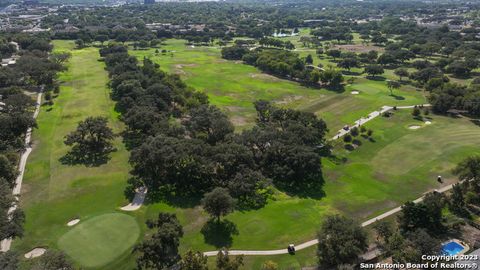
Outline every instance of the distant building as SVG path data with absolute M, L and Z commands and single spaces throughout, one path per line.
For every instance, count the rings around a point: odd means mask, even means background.
M 144 0 L 144 4 L 154 4 L 155 2 L 155 0 Z

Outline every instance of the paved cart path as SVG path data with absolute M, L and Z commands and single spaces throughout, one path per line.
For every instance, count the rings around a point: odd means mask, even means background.
M 32 128 L 28 128 L 25 138 L 25 142 L 26 148 L 20 159 L 18 167 L 19 174 L 16 179 L 15 183 L 15 187 L 13 189 L 12 193 L 17 199 L 21 192 L 21 188 L 24 174 L 27 160 L 32 150 L 31 143 Z M 36 119 L 39 113 L 42 98 L 42 94 L 41 92 L 37 95 L 37 99 L 34 113 L 32 118 Z M 8 238 L 10 239 L 5 239 L 1 242 L 0 251 L 5 252 L 9 250 L 11 245 L 12 239 Z M 13 212 L 17 208 L 17 204 L 15 204 L 9 209 L 9 213 Z
M 275 250 L 233 250 L 227 251 L 231 255 L 261 255 L 259 256 L 275 255 L 288 254 L 287 248 Z M 365 227 L 374 223 L 377 221 L 381 220 L 397 213 L 401 211 L 401 207 L 397 207 L 380 215 L 370 219 L 362 223 L 361 226 Z M 294 246 L 296 251 L 304 249 L 318 244 L 318 239 L 314 239 Z M 451 184 L 436 190 L 436 192 L 443 193 L 451 190 L 454 184 Z M 216 256 L 218 253 L 218 251 L 209 251 L 202 253 L 206 256 Z M 423 196 L 413 201 L 416 203 L 423 201 L 424 197 Z

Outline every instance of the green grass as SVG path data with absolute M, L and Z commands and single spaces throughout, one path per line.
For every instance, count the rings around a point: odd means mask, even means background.
M 394 117 L 376 119 L 366 125 L 374 131 L 375 142 L 364 140 L 364 144 L 354 152 L 341 151 L 348 160 L 345 164 L 337 165 L 330 162 L 326 163 L 326 174 L 329 181 L 326 186 L 327 200 L 333 200 L 337 208 L 350 215 L 357 216 L 372 216 L 384 211 L 386 207 L 391 207 L 407 200 L 418 197 L 427 190 L 440 187 L 435 178 L 441 174 L 448 183 L 457 180 L 450 171 L 458 162 L 467 156 L 479 151 L 477 143 L 480 138 L 479 127 L 466 118 L 457 119 L 434 115 L 430 120 L 433 124 L 427 125 L 421 121 L 413 119 L 410 110 L 396 111 Z M 422 127 L 416 130 L 408 129 L 412 125 L 418 125 Z
M 373 129 L 375 142 L 362 139 L 363 145 L 352 152 L 345 151 L 340 144 L 334 149 L 339 158 L 346 157 L 348 161 L 343 164 L 324 158 L 325 197 L 302 198 L 278 192 L 266 207 L 258 210 L 237 211 L 225 217 L 236 225 L 239 234 L 231 235 L 231 249 L 281 249 L 291 242 L 297 244 L 314 238 L 325 214 L 341 212 L 362 221 L 419 196 L 424 192 L 439 187 L 435 177 L 440 174 L 448 181 L 455 180 L 449 171 L 462 158 L 477 151 L 480 138 L 480 128 L 465 118 L 455 119 L 434 115 L 430 126 L 411 118 L 410 110 L 396 112 L 392 118 L 378 118 L 368 123 L 368 127 Z M 106 86 L 108 79 L 103 63 L 98 61 L 98 49 L 92 48 L 73 50 L 73 42 L 55 41 L 55 50 L 70 50 L 73 55 L 69 63 L 69 70 L 61 75 L 62 85 L 61 92 L 53 107 L 43 106 L 38 119 L 38 129 L 34 131 L 34 150 L 28 161 L 21 201 L 22 207 L 26 212 L 25 237 L 14 242 L 14 249 L 22 254 L 37 246 L 65 250 L 79 266 L 95 268 L 95 260 L 83 253 L 82 247 L 88 247 L 94 238 L 79 240 L 78 247 L 64 246 L 64 238 L 76 238 L 108 220 L 101 218 L 116 212 L 118 208 L 126 203 L 123 193 L 129 174 L 128 153 L 119 139 L 115 141 L 116 150 L 108 163 L 99 167 L 69 166 L 61 164 L 58 160 L 69 150 L 63 143 L 64 136 L 74 129 L 79 121 L 89 116 L 102 115 L 108 117 L 110 125 L 118 132 L 123 129 Z M 170 40 L 165 48 L 176 51 L 172 56 L 155 56 L 152 50 L 133 52 L 139 57 L 150 56 L 166 70 L 182 73 L 188 84 L 208 93 L 213 103 L 228 111 L 230 117 L 245 117 L 244 127 L 250 125 L 254 115 L 252 101 L 259 98 L 272 99 L 283 105 L 316 112 L 333 127 L 353 121 L 384 104 L 399 104 L 420 103 L 422 94 L 406 87 L 395 94 L 405 96 L 405 100 L 397 101 L 389 95 L 382 82 L 360 78 L 343 93 L 305 88 L 295 83 L 264 75 L 253 67 L 220 59 L 218 48 L 186 48 L 180 40 Z M 144 223 L 147 218 L 156 218 L 160 211 L 176 213 L 185 230 L 180 249 L 182 253 L 189 249 L 204 251 L 218 249 L 215 245 L 206 243 L 204 237 L 200 232 L 208 217 L 200 207 L 188 208 L 175 207 L 158 201 L 128 215 L 133 223 L 120 226 L 114 221 L 115 232 L 134 241 L 138 238 L 131 228 L 139 228 L 141 235 L 146 231 Z M 282 269 L 297 268 L 315 263 L 313 247 L 294 255 L 247 257 L 245 269 L 258 269 L 264 261 L 271 259 L 279 263 Z M 128 249 L 129 243 L 115 249 L 113 243 L 104 243 L 96 253 L 112 261 L 100 269 L 131 269 L 134 265 L 134 258 Z M 67 227 L 66 222 L 77 217 L 82 220 L 78 227 Z M 360 91 L 361 95 L 353 96 L 348 92 L 354 89 Z M 413 131 L 407 127 L 414 124 L 423 127 Z M 195 64 L 191 66 L 175 67 L 180 64 Z
M 123 253 L 128 251 L 137 240 L 140 234 L 140 228 L 136 221 L 133 217 L 123 214 L 114 213 L 110 214 L 106 214 L 95 217 L 79 224 L 74 227 L 59 239 L 58 246 L 68 255 L 81 265 L 88 267 L 100 267 L 114 260 Z
M 336 147 L 337 158 L 346 157 L 348 162 L 338 164 L 332 160 L 324 160 L 326 184 L 324 188 L 326 195 L 322 200 L 312 200 L 309 206 L 302 204 L 312 199 L 302 199 L 296 202 L 294 198 L 290 198 L 285 201 L 271 203 L 264 209 L 271 209 L 278 204 L 285 206 L 277 206 L 284 211 L 276 209 L 277 216 L 268 216 L 268 218 L 281 221 L 276 225 L 285 231 L 279 236 L 270 233 L 278 227 L 267 227 L 261 222 L 257 226 L 258 233 L 253 230 L 244 231 L 251 242 L 263 248 L 273 248 L 270 244 L 276 242 L 275 236 L 283 239 L 273 247 L 279 248 L 290 242 L 299 244 L 295 239 L 314 238 L 326 209 L 348 215 L 362 221 L 380 214 L 405 202 L 420 197 L 423 193 L 441 187 L 435 178 L 441 174 L 447 184 L 457 180 L 450 171 L 458 162 L 467 156 L 478 152 L 478 141 L 480 141 L 480 127 L 465 118 L 457 119 L 434 115 L 430 120 L 432 124 L 428 125 L 412 118 L 410 110 L 397 111 L 392 118 L 378 118 L 367 124 L 374 132 L 375 143 L 362 138 L 363 145 L 351 152 L 344 150 L 340 141 Z M 275 261 L 279 262 L 283 270 L 291 266 L 295 269 L 315 263 L 314 253 L 315 247 L 293 256 L 285 255 L 270 257 Z M 231 217 L 236 220 L 253 219 L 253 214 L 259 214 L 256 219 L 263 220 L 264 214 L 258 211 L 252 213 L 234 213 Z M 265 261 L 268 257 L 248 257 L 246 269 L 255 269 Z M 291 223 L 280 224 L 282 219 L 287 222 L 293 221 L 293 233 L 289 234 Z M 305 231 L 297 236 L 296 226 L 302 226 Z M 416 130 L 408 129 L 412 125 L 418 125 L 422 127 Z M 289 211 L 297 209 L 298 214 L 293 217 Z M 262 241 L 273 236 L 267 243 Z M 256 237 L 263 240 L 257 242 Z
M 384 105 L 408 105 L 426 103 L 422 93 L 411 87 L 406 86 L 396 92 L 397 98 L 391 96 L 384 81 L 375 81 L 357 77 L 355 82 L 351 85 L 347 85 L 345 91 L 340 93 L 322 89 L 306 88 L 297 83 L 280 79 L 261 72 L 253 66 L 246 65 L 239 61 L 228 61 L 221 58 L 220 47 L 197 47 L 185 46 L 185 41 L 172 39 L 167 41 L 160 49 L 169 50 L 166 54 L 155 54 L 155 49 L 131 51 L 129 52 L 141 59 L 148 57 L 160 65 L 163 70 L 179 74 L 188 85 L 208 94 L 211 103 L 220 107 L 225 111 L 235 125 L 240 129 L 253 125 L 256 114 L 253 105 L 254 101 L 260 99 L 271 100 L 279 105 L 313 112 L 326 120 L 330 129 L 333 134 L 345 124 L 349 124 Z M 360 95 L 352 95 L 350 92 L 356 90 L 361 91 Z M 305 56 L 307 52 L 301 51 L 300 55 Z M 326 59 L 328 63 L 333 64 Z
M 22 190 L 21 207 L 26 211 L 25 237 L 18 241 L 14 241 L 14 249 L 23 253 L 37 246 L 46 246 L 57 250 L 57 240 L 70 229 L 65 224 L 75 217 L 85 220 L 100 214 L 110 213 L 127 202 L 123 194 L 128 176 L 128 153 L 118 137 L 114 143 L 117 151 L 111 154 L 111 159 L 107 164 L 97 167 L 92 167 L 63 165 L 59 160 L 70 149 L 63 144 L 64 136 L 76 128 L 78 122 L 89 116 L 106 116 L 109 120 L 109 125 L 118 133 L 124 128 L 113 109 L 114 104 L 109 97 L 109 91 L 107 87 L 108 77 L 103 63 L 98 62 L 99 55 L 97 49 L 89 48 L 74 50 L 74 42 L 54 41 L 55 50 L 67 50 L 72 53 L 72 57 L 69 61 L 68 70 L 59 77 L 62 82 L 61 91 L 53 106 L 42 106 L 38 119 L 38 127 L 33 134 L 33 151 L 28 160 Z

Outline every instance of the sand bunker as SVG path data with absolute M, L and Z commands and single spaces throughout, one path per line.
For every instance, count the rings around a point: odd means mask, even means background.
M 35 258 L 43 255 L 44 253 L 45 255 L 46 249 L 44 248 L 34 248 L 29 252 L 24 255 L 27 259 Z
M 408 126 L 410 127 L 408 128 L 413 130 L 421 128 L 421 126 L 416 125 L 415 125 Z
M 351 94 L 354 95 L 358 95 L 359 93 L 359 91 L 351 91 Z
M 432 122 L 430 121 L 426 121 L 425 124 L 428 125 L 432 124 Z
M 74 219 L 70 221 L 67 223 L 67 226 L 73 226 L 79 223 L 80 221 L 80 219 Z

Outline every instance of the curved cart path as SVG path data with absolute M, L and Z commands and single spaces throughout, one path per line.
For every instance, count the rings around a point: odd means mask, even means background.
M 121 210 L 126 211 L 133 211 L 137 210 L 143 205 L 147 191 L 148 191 L 146 187 L 143 187 L 138 189 L 137 188 L 135 196 L 132 202 L 125 206 L 120 208 Z
M 394 107 L 390 106 L 383 106 L 380 111 L 375 111 L 369 114 L 368 117 L 357 120 L 353 126 L 348 130 L 341 129 L 331 140 L 335 140 L 340 138 L 349 132 L 352 127 L 358 127 L 372 120 L 381 115 L 385 112 L 392 110 Z M 263 256 L 272 255 L 289 254 L 286 248 L 283 249 L 273 250 L 231 250 L 227 252 L 232 255 L 258 255 Z M 362 223 L 361 226 L 364 227 L 368 226 L 378 221 L 388 217 L 397 213 L 401 211 L 401 205 L 384 213 L 380 215 L 370 219 Z M 295 246 L 295 250 L 301 250 L 318 244 L 318 239 L 314 239 Z M 420 104 L 422 105 L 400 106 L 396 107 L 398 109 L 411 109 L 417 106 L 430 107 L 430 104 Z M 451 184 L 436 190 L 437 192 L 442 193 L 449 191 L 454 186 Z M 216 256 L 219 251 L 209 251 L 202 254 L 209 256 Z M 413 201 L 416 203 L 423 201 L 424 196 L 423 196 Z
M 287 248 L 282 249 L 274 250 L 233 250 L 227 251 L 231 255 L 261 255 L 259 256 L 275 255 L 288 254 Z M 368 220 L 362 223 L 361 226 L 364 227 L 368 226 L 378 221 L 388 217 L 397 213 L 401 211 L 401 207 L 397 207 L 393 209 L 378 216 Z M 318 239 L 314 239 L 294 246 L 296 251 L 304 249 L 318 244 Z M 447 192 L 452 188 L 454 184 L 451 184 L 434 191 L 441 193 Z M 216 256 L 218 253 L 218 251 L 209 251 L 202 253 L 206 256 Z M 416 203 L 423 201 L 424 197 L 423 196 L 413 201 Z
M 27 146 L 24 153 L 22 155 L 18 167 L 19 174 L 16 179 L 15 183 L 15 187 L 13 189 L 12 194 L 18 199 L 18 195 L 20 195 L 23 178 L 27 160 L 32 150 L 31 143 L 32 128 L 28 128 L 25 138 L 25 145 Z M 35 109 L 33 116 L 35 120 L 39 114 L 42 97 L 42 92 L 38 92 L 37 99 Z M 0 251 L 5 252 L 9 250 L 11 245 L 12 239 L 4 239 L 1 243 Z M 17 204 L 15 204 L 9 209 L 9 213 L 13 212 L 17 208 Z

